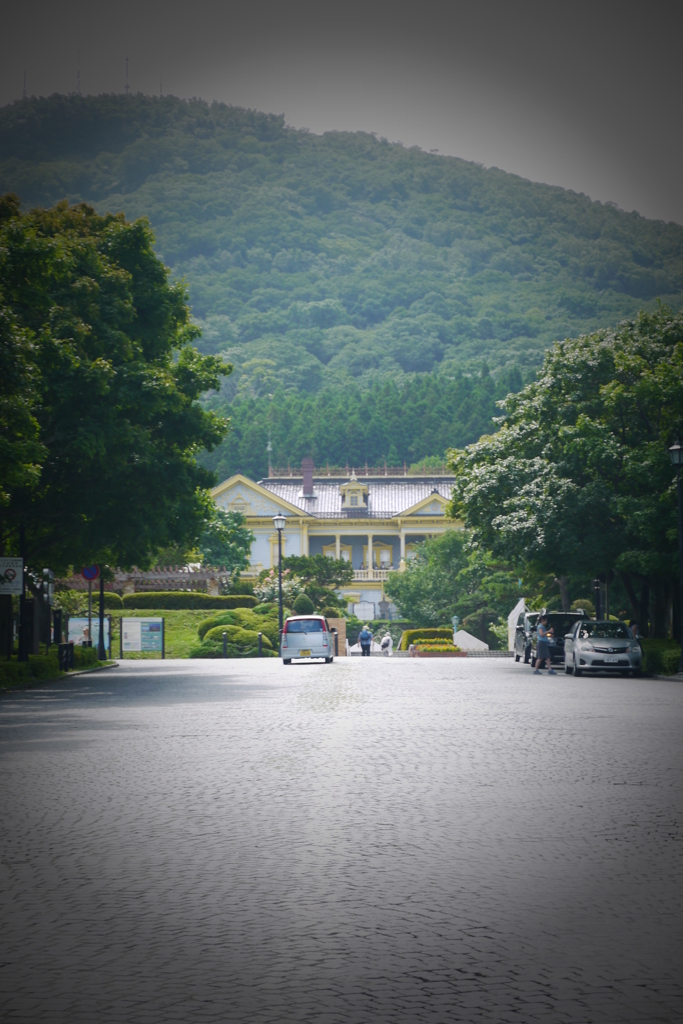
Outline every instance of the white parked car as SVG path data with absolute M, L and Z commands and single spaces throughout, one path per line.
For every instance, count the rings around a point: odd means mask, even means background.
M 642 650 L 626 623 L 617 621 L 595 621 L 585 620 L 576 623 L 570 634 L 565 634 L 564 655 L 566 673 L 581 676 L 583 672 L 596 671 L 618 672 L 622 675 L 628 675 L 630 671 L 635 677 L 641 674 Z
M 285 665 L 290 665 L 293 659 L 317 659 L 324 658 L 326 663 L 332 663 L 334 655 L 334 637 L 326 620 L 323 616 L 313 615 L 295 616 L 287 618 L 284 624 L 281 640 L 281 656 Z

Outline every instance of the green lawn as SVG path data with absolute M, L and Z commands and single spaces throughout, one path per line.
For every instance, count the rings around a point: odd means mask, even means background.
M 136 617 L 143 618 L 163 617 L 165 621 L 165 657 L 170 658 L 188 658 L 190 648 L 198 641 L 197 629 L 200 622 L 216 612 L 209 609 L 176 610 L 126 609 L 125 612 L 111 612 L 112 618 L 112 657 L 118 660 L 120 648 L 120 620 L 121 616 L 128 618 Z M 153 652 L 145 653 L 125 653 L 125 659 L 159 659 L 160 655 Z

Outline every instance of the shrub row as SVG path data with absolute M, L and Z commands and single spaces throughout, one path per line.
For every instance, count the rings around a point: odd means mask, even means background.
M 205 640 L 190 651 L 189 658 L 207 658 L 216 659 L 223 658 L 223 648 L 222 641 L 218 642 Z M 227 643 L 227 658 L 251 658 L 258 657 L 258 651 L 257 646 L 249 647 L 245 647 Z M 262 649 L 262 657 L 278 657 L 277 653 L 264 645 Z
M 28 662 L 20 662 L 14 659 L 10 661 L 0 660 L 0 688 L 9 687 L 37 680 L 54 678 L 60 675 L 57 647 L 52 647 L 48 655 L 29 655 Z M 97 649 L 74 646 L 74 668 L 78 670 L 98 665 Z
M 30 682 L 31 678 L 28 664 L 23 662 L 4 660 L 0 662 L 0 688 L 6 688 L 18 685 L 25 682 Z
M 675 641 L 665 640 L 643 639 L 641 643 L 643 650 L 643 671 L 648 674 L 660 674 L 669 675 L 677 672 L 679 663 L 681 647 Z
M 88 648 L 78 645 L 74 645 L 74 668 L 78 670 L 94 666 L 98 664 L 97 647 Z
M 60 675 L 57 652 L 55 650 L 48 655 L 30 655 L 28 662 L 21 662 L 14 660 L 0 662 L 0 686 L 7 687 L 42 679 L 52 678 Z
M 253 608 L 258 604 L 257 598 L 252 595 L 240 595 L 212 596 L 200 592 L 171 591 L 167 592 L 149 592 L 123 595 L 122 607 L 132 609 L 152 609 L 156 610 L 173 609 L 208 609 Z
M 405 630 L 402 634 L 400 643 L 399 650 L 408 650 L 410 645 L 420 641 L 427 641 L 440 639 L 453 641 L 453 628 L 444 626 L 436 628 L 418 628 Z

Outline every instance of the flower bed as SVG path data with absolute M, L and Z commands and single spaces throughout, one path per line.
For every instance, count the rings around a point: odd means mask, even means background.
M 414 657 L 465 657 L 467 653 L 451 643 L 439 643 L 419 642 L 410 646 L 410 655 Z

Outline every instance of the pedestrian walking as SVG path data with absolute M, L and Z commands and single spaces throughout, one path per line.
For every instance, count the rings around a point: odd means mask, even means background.
M 535 666 L 534 674 L 540 674 L 540 667 L 545 660 L 547 666 L 549 675 L 557 675 L 552 668 L 550 653 L 549 638 L 554 632 L 553 627 L 547 629 L 547 616 L 543 615 L 539 618 L 537 629 L 537 658 Z
M 391 656 L 393 648 L 393 639 L 388 631 L 383 638 L 381 642 L 382 653 L 386 656 Z
M 633 637 L 638 643 L 643 652 L 643 648 L 637 622 L 632 619 L 629 623 L 629 627 L 631 631 Z
M 371 632 L 366 625 L 360 632 L 358 638 L 358 642 L 360 643 L 362 656 L 370 656 L 371 652 L 371 646 L 373 637 Z

